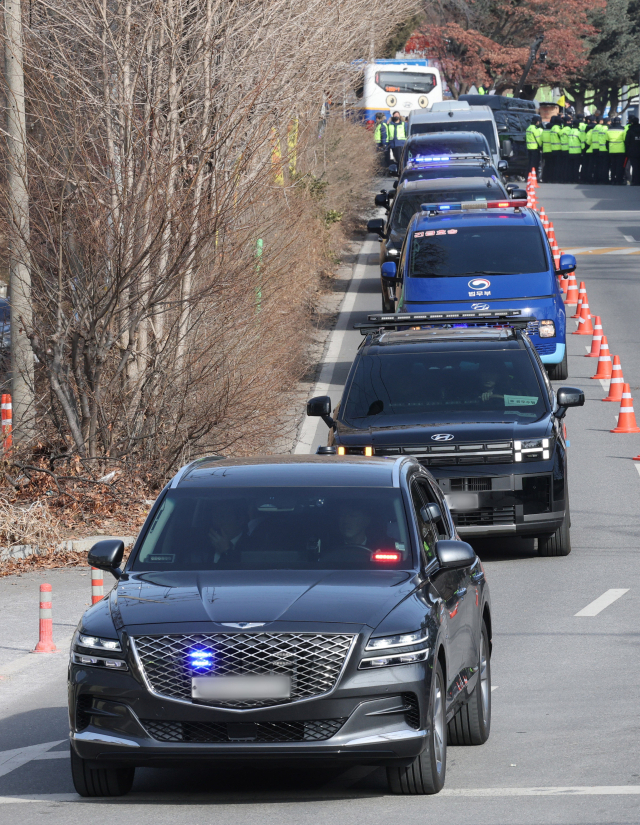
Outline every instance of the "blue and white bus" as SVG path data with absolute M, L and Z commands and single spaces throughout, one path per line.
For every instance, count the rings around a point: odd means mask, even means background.
M 402 116 L 407 116 L 412 109 L 426 109 L 436 102 L 443 101 L 442 84 L 439 71 L 426 59 L 380 59 L 365 65 L 362 105 L 362 116 L 365 121 L 374 121 L 376 113 L 381 112 L 388 118 L 392 111 L 398 110 Z

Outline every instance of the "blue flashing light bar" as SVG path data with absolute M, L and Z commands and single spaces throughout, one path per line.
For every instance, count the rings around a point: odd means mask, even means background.
M 204 671 L 213 669 L 215 665 L 215 654 L 213 651 L 204 649 L 191 650 L 188 655 L 189 665 L 193 670 Z
M 483 209 L 523 208 L 527 205 L 525 200 L 503 200 L 501 201 L 472 201 L 456 203 L 442 204 L 421 204 L 421 211 L 430 213 L 446 211 L 465 211 Z
M 417 163 L 432 162 L 436 162 L 449 161 L 451 160 L 450 156 L 424 156 L 418 155 L 410 159 L 409 163 L 413 164 Z

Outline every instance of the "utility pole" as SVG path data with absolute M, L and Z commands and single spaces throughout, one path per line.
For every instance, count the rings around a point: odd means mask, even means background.
M 527 77 L 535 59 L 538 51 L 544 39 L 544 34 L 537 37 L 530 47 L 530 55 L 519 82 L 516 90 L 515 97 L 519 97 L 523 92 Z
M 4 0 L 5 46 L 5 70 L 6 104 L 8 217 L 10 228 L 10 277 L 9 290 L 11 313 L 11 359 L 13 430 L 15 443 L 29 442 L 34 436 L 34 378 L 33 355 L 27 332 L 32 328 L 30 237 L 25 106 L 23 62 L 23 36 L 21 10 L 21 0 Z

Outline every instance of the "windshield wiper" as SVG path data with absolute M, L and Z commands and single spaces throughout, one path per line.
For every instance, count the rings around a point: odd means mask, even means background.
M 459 277 L 466 277 L 466 276 L 482 274 L 491 276 L 492 275 L 510 275 L 515 274 L 511 272 L 497 271 L 482 270 L 484 271 L 473 271 L 461 273 L 460 272 Z

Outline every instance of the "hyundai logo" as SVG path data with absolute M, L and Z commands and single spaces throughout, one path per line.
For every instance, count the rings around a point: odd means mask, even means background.
M 469 281 L 468 284 L 469 289 L 477 291 L 480 290 L 485 290 L 490 287 L 491 283 L 488 279 L 484 278 L 477 278 Z
M 475 310 L 486 310 L 490 309 L 488 304 L 480 303 L 475 303 L 473 304 L 472 305 L 472 309 Z
M 237 622 L 239 623 L 221 623 L 223 626 L 236 628 L 241 629 L 260 627 L 264 626 L 265 623 Z
M 441 434 L 436 434 L 431 436 L 431 439 L 435 441 L 449 441 L 454 439 L 454 434 L 439 433 Z

